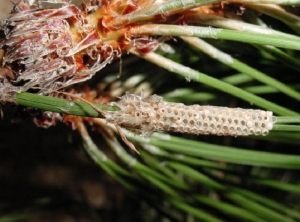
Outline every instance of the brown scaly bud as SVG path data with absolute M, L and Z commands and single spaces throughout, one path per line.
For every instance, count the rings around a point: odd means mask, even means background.
M 108 121 L 114 121 L 120 126 L 135 132 L 140 132 L 143 136 L 148 136 L 155 132 L 175 132 L 193 134 L 203 134 L 205 135 L 210 134 L 222 136 L 246 136 L 254 134 L 255 135 L 267 135 L 269 131 L 273 128 L 273 124 L 276 122 L 276 118 L 272 114 L 272 112 L 268 111 L 249 109 L 233 108 L 210 106 L 193 105 L 189 106 L 179 103 L 164 102 L 160 96 L 153 95 L 148 98 L 144 98 L 140 96 L 126 93 L 119 101 L 113 104 L 120 108 L 120 110 L 108 115 L 107 118 Z
M 15 92 L 26 91 L 33 87 L 41 88 L 40 93 L 48 93 L 52 90 L 58 90 L 90 78 L 107 64 L 115 59 L 120 57 L 121 52 L 117 45 L 105 44 L 102 40 L 96 26 L 89 23 L 88 17 L 91 11 L 90 10 L 94 11 L 97 6 L 90 3 L 84 6 L 82 11 L 74 5 L 68 4 L 56 9 L 43 9 L 26 7 L 26 2 L 20 1 L 13 11 L 9 18 L 4 21 L 0 24 L 0 47 L 1 51 L 0 60 L 0 102 L 15 102 Z

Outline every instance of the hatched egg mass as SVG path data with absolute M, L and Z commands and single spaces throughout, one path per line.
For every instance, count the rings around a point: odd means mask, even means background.
M 121 126 L 127 129 L 140 132 L 144 136 L 148 136 L 155 132 L 176 132 L 201 135 L 200 134 L 206 135 L 210 134 L 222 136 L 237 136 L 260 135 L 267 135 L 272 128 L 276 120 L 272 112 L 268 111 L 249 109 L 208 106 L 192 105 L 188 106 L 181 103 L 164 102 L 161 96 L 153 95 L 148 98 L 144 98 L 140 96 L 126 93 L 119 101 L 113 104 L 121 109 L 107 116 L 108 121 L 115 121 Z

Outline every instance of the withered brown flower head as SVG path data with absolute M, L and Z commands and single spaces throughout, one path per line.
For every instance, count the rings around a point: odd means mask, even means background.
M 7 19 L 0 24 L 0 102 L 15 102 L 14 96 L 16 92 L 25 91 L 33 87 L 40 87 L 40 93 L 50 93 L 49 89 L 54 90 L 58 90 L 79 82 L 85 81 L 90 78 L 107 64 L 121 55 L 121 51 L 116 45 L 106 44 L 102 41 L 100 35 L 95 26 L 90 24 L 87 18 L 99 4 L 98 0 L 93 3 L 83 4 L 83 10 L 72 4 L 68 4 L 56 9 L 48 9 L 32 8 L 22 0 L 15 7 L 8 19 Z

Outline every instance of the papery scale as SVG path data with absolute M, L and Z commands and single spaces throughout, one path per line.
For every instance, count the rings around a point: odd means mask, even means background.
M 81 10 L 74 5 L 69 4 L 58 9 L 30 9 L 25 7 L 25 10 L 15 9 L 14 13 L 6 20 L 1 23 L 2 36 L 0 40 L 0 47 L 3 54 L 1 58 L 0 79 L 0 101 L 10 102 L 14 102 L 14 98 L 13 94 L 22 91 L 26 91 L 33 87 L 39 87 L 41 93 L 51 93 L 51 90 L 60 90 L 76 83 L 85 81 L 89 79 L 106 65 L 121 56 L 121 50 L 117 45 L 105 44 L 102 40 L 96 28 L 88 23 L 87 18 L 88 11 Z M 88 10 L 87 6 L 83 9 Z

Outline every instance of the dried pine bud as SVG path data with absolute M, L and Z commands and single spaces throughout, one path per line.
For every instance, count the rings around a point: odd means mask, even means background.
M 13 10 L 9 18 L 0 23 L 0 102 L 15 102 L 15 95 L 17 92 L 26 91 L 32 88 L 39 88 L 41 94 L 47 94 L 54 90 L 60 90 L 77 83 L 82 82 L 90 78 L 107 64 L 120 57 L 122 52 L 127 52 L 131 47 L 142 53 L 146 53 L 155 49 L 158 45 L 158 41 L 154 38 L 145 36 L 133 38 L 127 31 L 132 27 L 129 25 L 116 32 L 115 28 L 111 28 L 107 27 L 107 23 L 119 15 L 127 14 L 139 8 L 138 2 L 117 0 L 115 1 L 108 1 L 92 0 L 82 5 L 82 10 L 72 4 L 68 4 L 69 0 L 42 0 L 38 1 L 32 0 L 28 1 L 20 0 Z M 38 7 L 40 2 L 65 3 L 59 8 L 44 9 Z M 32 6 L 34 2 L 38 3 Z
M 224 136 L 228 135 L 232 136 L 263 135 L 267 135 L 272 128 L 276 120 L 271 111 L 266 111 L 249 109 L 233 108 L 210 106 L 193 105 L 189 106 L 179 103 L 164 102 L 161 97 L 154 95 L 148 98 L 144 98 L 141 96 L 127 94 L 114 104 L 120 108 L 120 110 L 113 113 L 108 116 L 108 121 L 114 121 L 121 126 L 132 131 L 139 132 L 144 136 L 148 136 L 155 132 L 175 132 L 193 134 L 210 134 Z
M 90 78 L 107 64 L 121 56 L 121 49 L 103 42 L 95 24 L 90 24 L 92 23 L 88 18 L 93 11 L 92 2 L 87 5 L 83 5 L 83 10 L 81 10 L 74 5 L 68 4 L 56 9 L 48 9 L 32 8 L 24 1 L 20 1 L 15 8 L 9 18 L 0 23 L 0 102 L 13 101 L 13 92 L 26 91 L 32 87 L 37 87 L 41 88 L 41 93 L 51 90 L 58 90 L 79 82 L 85 81 Z

